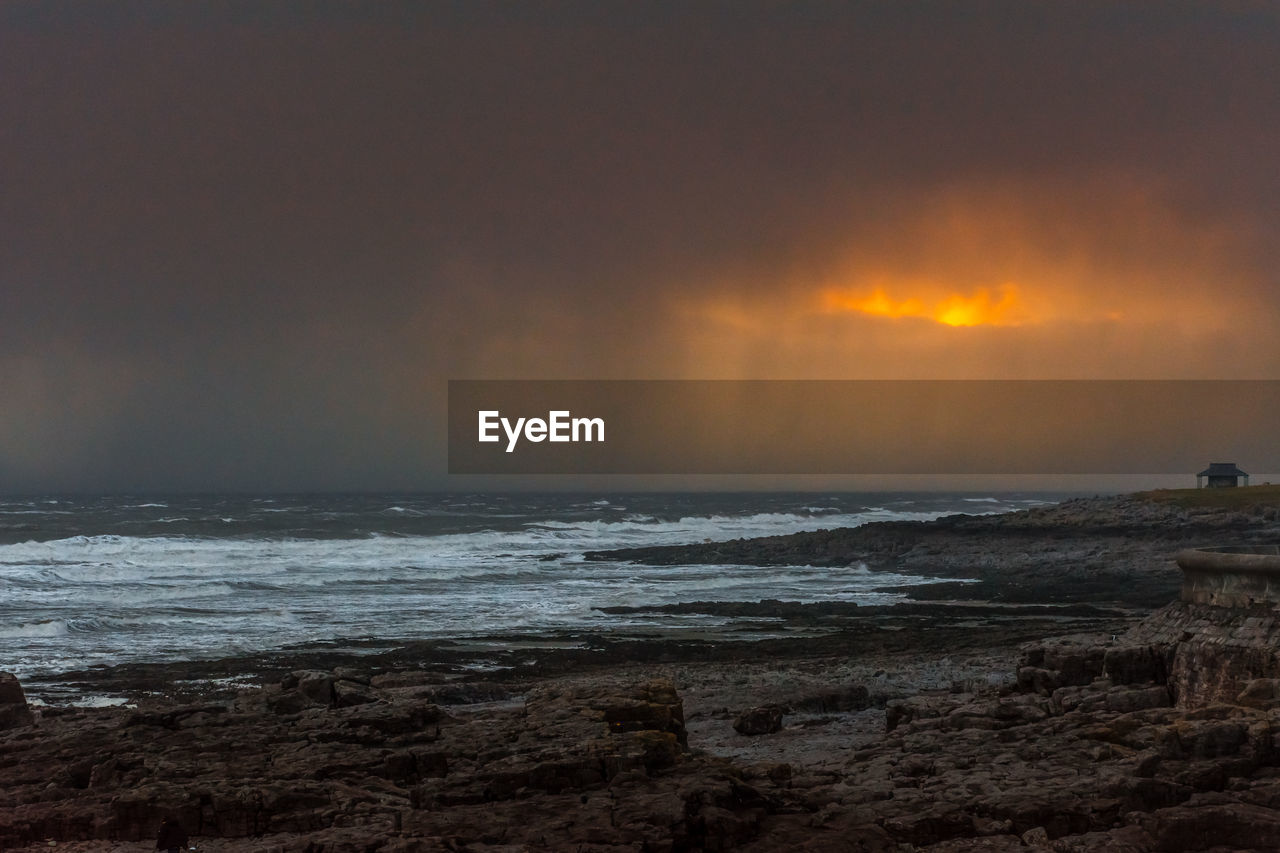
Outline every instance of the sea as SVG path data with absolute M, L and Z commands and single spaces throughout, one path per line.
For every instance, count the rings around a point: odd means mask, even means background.
M 939 580 L 850 567 L 707 565 L 644 566 L 625 562 L 584 560 L 583 551 L 736 539 L 860 525 L 885 520 L 927 520 L 954 513 L 996 513 L 1052 502 L 1064 496 L 1037 493 L 730 493 L 526 494 L 460 494 L 45 496 L 0 499 L 0 668 L 26 679 L 116 663 L 211 659 L 325 643 L 491 637 L 535 639 L 568 632 L 705 630 L 723 625 L 727 617 L 693 614 L 605 614 L 603 607 L 657 605 L 689 601 L 843 601 L 888 605 L 910 597 L 884 588 Z

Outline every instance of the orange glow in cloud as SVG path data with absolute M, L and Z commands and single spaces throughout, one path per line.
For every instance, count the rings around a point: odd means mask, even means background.
M 900 300 L 892 299 L 881 286 L 870 293 L 845 289 L 828 289 L 822 293 L 823 305 L 827 313 L 855 312 L 876 316 L 895 318 L 908 317 L 929 319 L 948 326 L 975 326 L 980 325 L 1015 326 L 1032 321 L 1032 317 L 1021 300 L 1017 286 L 1011 283 L 1000 286 L 995 296 L 990 288 L 979 288 L 968 295 L 954 292 L 929 298 L 912 297 Z

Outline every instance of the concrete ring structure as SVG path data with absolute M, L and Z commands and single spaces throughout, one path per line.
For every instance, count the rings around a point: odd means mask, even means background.
M 1229 546 L 1183 550 L 1176 555 L 1176 561 L 1184 576 L 1181 599 L 1188 602 L 1225 607 L 1248 607 L 1262 605 L 1280 605 L 1280 545 L 1259 545 L 1255 546 Z

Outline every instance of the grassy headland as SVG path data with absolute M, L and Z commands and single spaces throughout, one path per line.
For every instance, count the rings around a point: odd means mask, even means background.
M 1242 510 L 1255 506 L 1280 506 L 1280 485 L 1267 484 L 1230 488 L 1161 489 L 1136 493 L 1134 497 L 1144 500 L 1173 505 L 1183 508 L 1196 508 L 1200 507 L 1233 510 Z

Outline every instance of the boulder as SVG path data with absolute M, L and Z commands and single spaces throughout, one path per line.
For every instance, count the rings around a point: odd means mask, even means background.
M 1280 707 L 1280 679 L 1270 678 L 1257 678 L 1248 681 L 1235 700 L 1236 704 L 1248 707 L 1264 710 Z
M 335 679 L 332 674 L 320 671 L 303 670 L 294 672 L 282 679 L 281 688 L 286 691 L 296 691 L 315 705 L 331 706 L 335 704 L 334 687 Z
M 1191 804 L 1160 809 L 1138 818 L 1140 825 L 1155 840 L 1159 851 L 1198 851 L 1210 849 L 1257 850 L 1280 850 L 1280 813 L 1272 809 L 1241 803 L 1223 803 L 1196 807 Z
M 4 730 L 32 725 L 34 721 L 33 715 L 26 701 L 24 692 L 16 676 L 7 672 L 0 672 L 0 730 Z
M 763 706 L 744 711 L 734 720 L 733 727 L 738 733 L 749 736 L 754 736 L 775 733 L 781 730 L 783 713 L 781 709 L 775 706 Z

